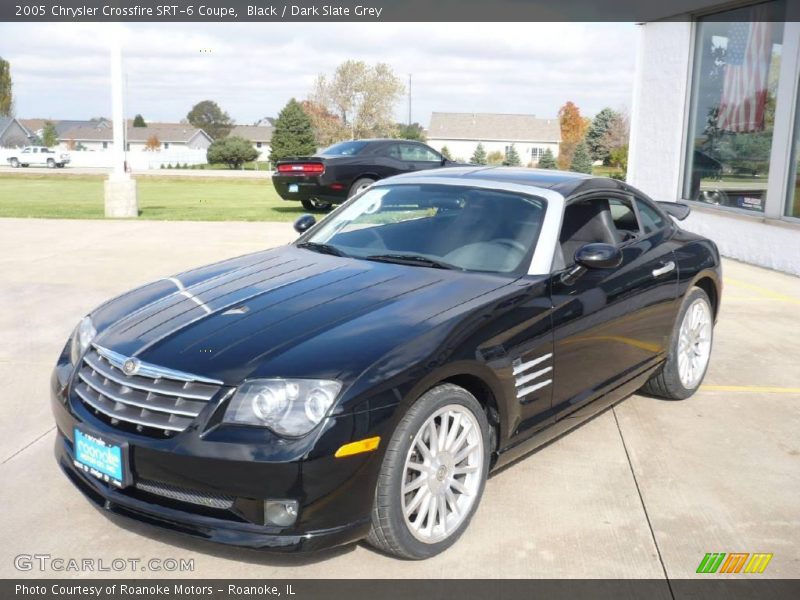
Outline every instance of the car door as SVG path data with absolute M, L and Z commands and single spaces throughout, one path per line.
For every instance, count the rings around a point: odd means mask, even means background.
M 407 171 L 416 171 L 442 167 L 442 156 L 430 148 L 422 144 L 405 142 L 399 144 L 401 159 L 404 163 Z
M 383 171 L 380 173 L 381 178 L 396 175 L 413 171 L 412 164 L 403 158 L 400 143 L 389 143 L 380 148 L 376 153 L 376 165 Z
M 634 376 L 663 356 L 669 344 L 677 295 L 677 268 L 669 239 L 672 229 L 664 222 L 644 227 L 635 198 L 625 192 L 586 194 L 571 200 L 565 209 L 560 248 L 564 262 L 556 264 L 551 281 L 551 298 L 553 305 L 554 359 L 553 412 L 561 418 Z M 575 249 L 589 242 L 613 243 L 622 250 L 622 262 L 617 268 L 579 270 L 575 278 L 573 255 Z M 576 227 L 586 218 L 590 219 L 588 226 Z

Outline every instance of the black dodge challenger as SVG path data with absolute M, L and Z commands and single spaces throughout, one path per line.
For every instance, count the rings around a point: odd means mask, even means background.
M 404 558 L 426 558 L 445 550 L 464 532 L 480 501 L 487 475 L 638 390 L 668 399 L 684 399 L 697 391 L 708 365 L 721 292 L 720 258 L 713 242 L 679 228 L 688 206 L 654 202 L 624 182 L 569 173 L 502 168 L 457 167 L 404 175 L 377 182 L 316 224 L 310 215 L 297 220 L 302 234 L 294 244 L 213 264 L 141 287 L 99 306 L 81 321 L 59 356 L 52 378 L 52 408 L 57 425 L 56 457 L 63 471 L 91 501 L 109 512 L 227 544 L 288 550 L 312 550 L 366 539 L 375 547 Z
M 421 142 L 395 139 L 349 140 L 333 145 L 313 157 L 289 159 L 277 161 L 272 179 L 275 189 L 282 199 L 290 201 L 300 201 L 305 209 L 311 211 L 326 211 L 365 189 L 375 181 L 391 176 L 458 164 L 445 158 L 438 152 Z

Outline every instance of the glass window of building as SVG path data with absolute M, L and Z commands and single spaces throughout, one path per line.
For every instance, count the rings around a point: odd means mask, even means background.
M 792 156 L 788 189 L 788 196 L 785 215 L 791 217 L 800 218 L 800 91 L 797 97 L 797 105 L 795 113 L 795 121 Z
M 709 15 L 698 20 L 696 34 L 686 168 L 683 193 L 685 199 L 763 213 L 770 170 L 770 160 L 784 25 L 781 21 L 785 12 L 785 1 L 778 0 Z

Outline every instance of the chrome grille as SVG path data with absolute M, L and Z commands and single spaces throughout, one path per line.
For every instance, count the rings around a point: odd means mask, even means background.
M 112 425 L 130 424 L 139 432 L 153 433 L 147 427 L 164 435 L 169 435 L 185 430 L 220 389 L 222 382 L 139 362 L 138 374 L 127 375 L 123 370 L 123 364 L 129 358 L 100 347 L 94 347 L 86 353 L 74 384 L 74 391 L 81 401 L 96 413 L 106 416 Z

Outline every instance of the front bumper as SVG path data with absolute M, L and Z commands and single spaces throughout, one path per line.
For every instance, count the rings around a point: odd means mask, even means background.
M 95 505 L 108 512 L 181 533 L 231 545 L 287 551 L 306 551 L 323 549 L 357 541 L 367 536 L 380 458 L 376 452 L 338 459 L 334 458 L 335 447 L 366 434 L 374 422 L 368 415 L 346 415 L 328 420 L 327 426 L 300 457 L 287 457 L 285 445 L 266 437 L 259 445 L 237 439 L 236 432 L 207 432 L 200 423 L 167 440 L 122 432 L 96 417 L 71 393 L 63 364 L 53 372 L 51 404 L 57 427 L 55 454 L 60 467 L 76 487 Z M 110 440 L 127 443 L 132 484 L 119 489 L 74 467 L 73 437 L 76 424 Z M 268 499 L 294 499 L 299 505 L 297 522 L 287 527 L 272 525 L 265 519 L 264 501 Z

